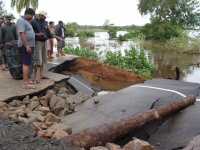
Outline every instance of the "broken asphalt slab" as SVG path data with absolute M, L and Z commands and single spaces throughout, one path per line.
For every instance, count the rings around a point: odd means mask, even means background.
M 133 115 L 138 113 L 147 111 L 148 110 L 181 98 L 184 96 L 193 95 L 198 97 L 200 93 L 200 84 L 178 81 L 163 79 L 152 79 L 154 80 L 147 81 L 143 84 L 135 85 L 119 91 L 114 93 L 110 93 L 105 95 L 98 96 L 99 103 L 97 104 L 94 103 L 94 99 L 89 100 L 83 104 L 76 107 L 76 113 L 67 116 L 62 118 L 62 122 L 67 124 L 71 126 L 74 132 L 78 132 L 84 129 L 89 128 L 100 125 L 104 123 L 108 123 L 122 119 Z M 200 125 L 199 127 L 200 120 L 198 119 L 200 112 L 199 108 L 200 102 L 196 102 L 195 104 L 191 106 L 171 117 L 165 121 L 161 123 L 157 123 L 152 132 L 151 127 L 145 129 L 149 137 L 148 137 L 150 144 L 155 146 L 160 142 L 160 146 L 155 149 L 171 149 L 179 147 L 185 146 L 196 136 L 200 133 Z M 163 141 L 166 143 L 162 145 Z M 175 137 L 174 134 L 178 134 Z
M 52 61 L 47 63 L 44 68 L 44 74 L 48 76 L 51 79 L 47 80 L 40 80 L 40 83 L 35 85 L 38 88 L 34 89 L 23 89 L 22 86 L 22 80 L 19 80 L 13 79 L 8 70 L 0 73 L 0 85 L 4 85 L 0 88 L 0 101 L 10 101 L 16 99 L 22 99 L 27 95 L 36 95 L 50 88 L 57 82 L 64 80 L 68 81 L 77 91 L 81 91 L 85 93 L 86 94 L 91 94 L 95 93 L 90 88 L 91 84 L 87 81 L 80 77 L 76 75 L 72 76 L 74 77 L 70 79 L 70 76 L 54 73 L 51 70 L 51 69 L 57 67 L 58 65 L 70 60 L 74 59 L 73 57 L 69 57 L 65 56 L 65 57 L 54 58 Z M 85 84 L 87 87 L 89 88 L 85 88 Z M 39 73 L 38 76 L 39 78 Z

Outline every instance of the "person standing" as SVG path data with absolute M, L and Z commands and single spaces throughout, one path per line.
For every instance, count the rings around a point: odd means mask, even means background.
M 46 11 L 41 11 L 40 10 L 39 15 L 38 19 L 37 17 L 31 20 L 31 24 L 35 33 L 35 38 L 36 42 L 35 43 L 35 50 L 33 58 L 34 62 L 34 77 L 32 83 L 39 83 L 39 80 L 37 79 L 37 75 L 38 65 L 40 69 L 40 79 L 49 79 L 49 77 L 48 77 L 43 74 L 44 66 L 47 62 L 47 40 L 51 38 L 58 38 L 56 39 L 61 40 L 59 37 L 52 35 L 48 27 L 48 25 L 45 20 L 48 16 Z
M 48 40 L 48 47 L 47 45 L 48 49 L 48 58 L 50 59 L 55 58 L 51 55 L 53 55 L 53 52 L 54 40 L 55 39 L 51 38 L 49 39 Z M 54 29 L 54 22 L 50 21 L 49 24 L 49 29 L 52 35 L 54 35 L 55 34 Z
M 35 41 L 35 34 L 32 27 L 30 23 L 30 21 L 33 17 L 35 15 L 35 11 L 31 8 L 29 8 L 25 10 L 24 16 L 23 16 L 19 19 L 18 19 L 16 24 L 17 26 L 17 31 L 19 39 L 18 42 L 18 50 L 21 56 L 23 64 L 23 88 L 26 89 L 35 89 L 36 87 L 30 84 L 29 83 L 28 79 L 29 71 L 29 67 L 32 63 L 33 53 L 34 53 Z
M 12 18 L 11 16 L 6 16 L 6 22 L 2 25 L 1 29 L 2 35 L 2 41 L 4 46 L 3 53 L 4 62 L 6 67 L 8 67 L 6 55 L 5 57 L 5 44 L 8 42 L 15 40 L 17 40 L 17 37 L 16 26 L 11 22 Z
M 3 58 L 3 42 L 2 37 L 1 26 L 2 26 L 4 22 L 4 18 L 0 16 L 0 66 L 2 70 L 6 70 L 5 69 Z
M 64 51 L 63 53 L 63 49 L 65 46 L 65 42 L 66 32 L 66 28 L 65 30 L 64 25 L 62 21 L 59 21 L 58 28 L 57 26 L 56 32 L 56 36 L 58 36 L 63 40 L 57 41 L 57 48 L 58 50 L 57 57 L 59 57 L 59 54 L 63 56 L 65 56 Z

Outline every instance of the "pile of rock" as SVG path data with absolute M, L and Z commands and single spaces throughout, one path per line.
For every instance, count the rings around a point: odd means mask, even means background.
M 132 138 L 134 139 L 127 144 L 121 148 L 120 146 L 112 143 L 107 143 L 105 147 L 100 146 L 98 147 L 93 147 L 89 150 L 155 150 L 155 148 L 145 141 L 140 140 L 136 138 Z
M 36 132 L 39 137 L 60 139 L 70 134 L 72 134 L 72 130 L 69 126 L 60 123 L 61 119 L 58 117 L 62 117 L 71 113 L 75 111 L 75 106 L 86 101 L 93 97 L 90 95 L 85 95 L 84 93 L 80 92 L 73 94 L 70 90 L 63 86 L 55 86 L 53 90 L 47 90 L 44 96 L 40 97 L 35 96 L 30 99 L 28 95 L 21 101 L 17 100 L 13 100 L 12 102 L 8 104 L 3 102 L 0 102 L 0 113 L 4 114 L 7 117 L 11 119 L 15 122 L 26 123 L 31 123 L 35 126 Z

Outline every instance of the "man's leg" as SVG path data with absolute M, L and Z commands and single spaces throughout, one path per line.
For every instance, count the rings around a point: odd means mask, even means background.
M 43 42 L 37 41 L 36 41 L 34 54 L 33 58 L 34 62 L 34 79 L 33 77 L 34 82 L 37 82 L 38 81 L 37 77 L 38 65 L 39 67 L 42 63 L 42 52 Z
M 45 42 L 43 43 L 42 52 L 42 65 L 40 67 L 40 79 L 50 79 L 46 76 L 44 76 L 44 64 L 48 63 L 47 62 L 47 42 Z
M 23 85 L 25 88 L 28 84 L 29 85 L 28 77 L 29 73 L 29 66 L 24 64 L 23 65 Z
M 44 76 L 43 73 L 44 64 L 43 63 L 40 67 L 40 78 L 42 78 Z

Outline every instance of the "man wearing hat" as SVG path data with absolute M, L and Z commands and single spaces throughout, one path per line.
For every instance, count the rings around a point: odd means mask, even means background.
M 34 78 L 32 82 L 33 83 L 39 83 L 39 79 L 38 81 L 37 76 L 38 65 L 40 69 L 40 79 L 50 79 L 46 76 L 44 76 L 43 72 L 44 64 L 48 63 L 47 62 L 47 40 L 51 38 L 57 38 L 58 40 L 62 40 L 60 37 L 52 35 L 51 31 L 49 30 L 48 25 L 45 20 L 48 16 L 46 10 L 45 12 L 44 10 L 39 12 L 39 17 L 35 17 L 37 18 L 31 20 L 31 24 L 35 33 L 35 50 L 33 58 L 34 64 Z
M 2 25 L 1 29 L 2 35 L 2 41 L 4 46 L 7 42 L 9 42 L 13 40 L 17 40 L 18 35 L 17 37 L 16 27 L 13 23 L 12 25 L 11 19 L 12 21 L 12 17 L 8 15 L 6 17 L 6 22 Z M 4 61 L 7 68 L 7 61 L 6 57 L 4 57 Z M 5 52 L 5 49 L 4 50 Z

